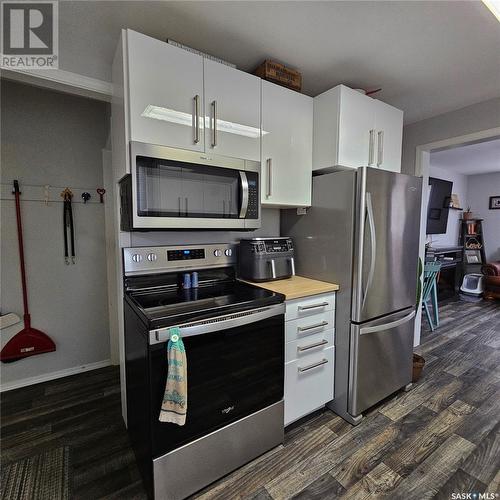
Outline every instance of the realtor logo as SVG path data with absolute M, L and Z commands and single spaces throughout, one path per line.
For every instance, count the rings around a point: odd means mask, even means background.
M 13 68 L 18 69 L 54 69 L 58 67 L 58 1 L 25 2 L 21 1 L 6 1 L 1 3 L 2 25 L 2 44 L 1 67 L 5 69 Z

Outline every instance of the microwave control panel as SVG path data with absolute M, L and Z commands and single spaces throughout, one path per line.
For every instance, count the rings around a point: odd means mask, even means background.
M 248 207 L 246 217 L 248 219 L 258 219 L 259 215 L 259 203 L 258 180 L 258 174 L 255 172 L 245 172 L 248 180 Z

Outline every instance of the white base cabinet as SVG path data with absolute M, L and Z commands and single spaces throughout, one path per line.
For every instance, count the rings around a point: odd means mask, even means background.
M 397 172 L 401 171 L 401 160 L 403 117 L 402 111 L 378 100 L 372 98 L 343 85 L 339 85 L 314 98 L 313 159 L 313 170 L 337 168 L 345 169 L 369 166 Z
M 323 406 L 334 398 L 334 370 L 335 356 L 334 339 L 335 329 L 334 325 L 335 317 L 335 293 L 327 293 L 286 301 L 285 328 L 285 389 L 284 393 L 285 407 L 285 426 Z
M 313 98 L 266 81 L 262 79 L 262 145 L 261 168 L 261 201 L 263 206 L 284 208 L 291 207 L 310 206 L 311 202 L 312 168 Z

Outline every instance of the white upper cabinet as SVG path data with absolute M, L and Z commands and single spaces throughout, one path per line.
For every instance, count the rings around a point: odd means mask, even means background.
M 262 80 L 262 145 L 261 168 L 261 201 L 264 206 L 291 207 L 310 206 L 311 201 L 313 102 L 312 98 L 266 81 Z
M 204 81 L 205 97 L 204 101 L 205 129 L 205 152 L 258 161 L 260 160 L 261 121 L 260 114 L 260 78 L 208 59 L 204 59 Z
M 383 169 L 397 172 L 401 171 L 402 140 L 403 122 L 403 111 L 378 100 L 373 100 L 376 111 L 375 115 L 376 119 L 377 147 L 375 157 L 376 166 Z
M 127 50 L 129 101 L 130 140 L 198 151 L 204 151 L 203 115 L 203 58 L 200 56 L 131 30 L 127 30 Z
M 314 98 L 314 123 L 313 170 L 336 167 L 341 168 L 357 168 L 363 166 L 371 166 L 399 172 L 401 167 L 401 151 L 403 116 L 402 111 L 356 91 L 343 85 L 340 85 Z

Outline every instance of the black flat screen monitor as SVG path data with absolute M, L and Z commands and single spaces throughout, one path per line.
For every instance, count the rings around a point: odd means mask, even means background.
M 446 234 L 449 209 L 449 204 L 452 192 L 453 182 L 430 177 L 429 180 L 429 199 L 427 217 L 427 234 Z

